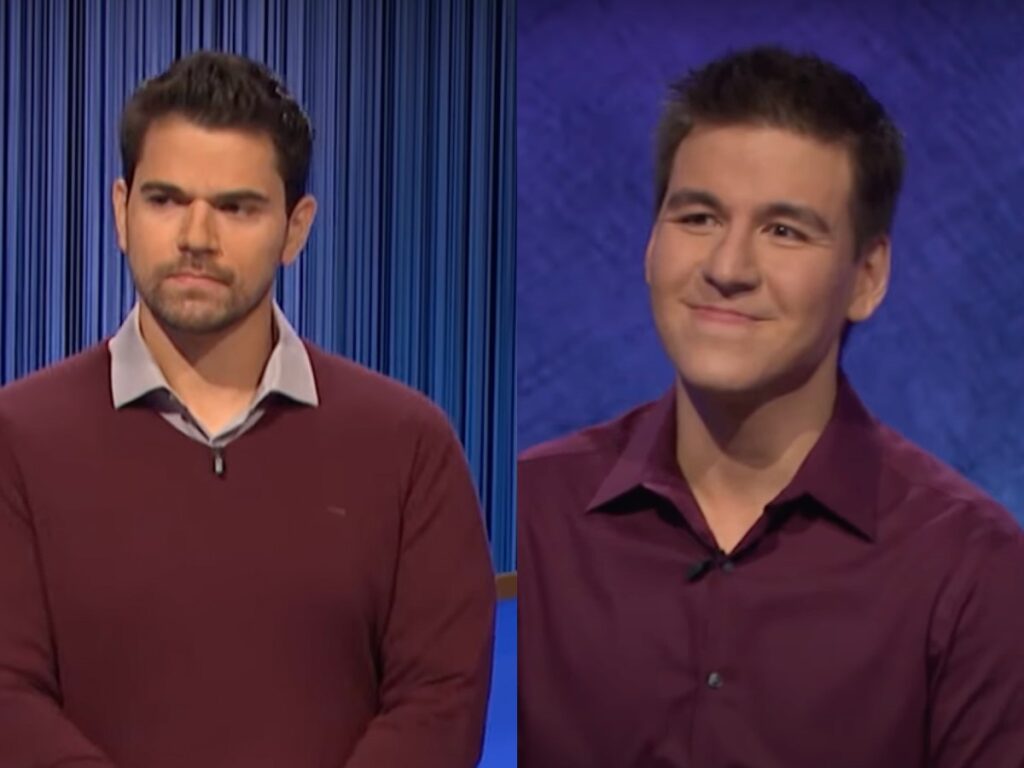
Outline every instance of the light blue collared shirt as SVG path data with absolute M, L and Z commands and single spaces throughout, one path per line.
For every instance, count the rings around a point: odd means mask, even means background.
M 265 412 L 264 404 L 268 396 L 275 393 L 315 408 L 319 402 L 312 367 L 305 346 L 275 301 L 273 305 L 273 315 L 277 333 L 277 341 L 271 353 L 251 405 L 215 435 L 208 434 L 169 385 L 142 337 L 139 322 L 139 308 L 137 303 L 108 345 L 111 356 L 111 391 L 114 408 L 119 409 L 144 398 L 175 427 L 188 436 L 218 451 L 253 426 Z

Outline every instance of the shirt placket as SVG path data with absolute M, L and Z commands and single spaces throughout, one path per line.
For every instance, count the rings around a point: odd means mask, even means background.
M 720 550 L 691 493 L 682 487 L 675 478 L 652 478 L 646 485 L 649 489 L 670 502 L 685 523 L 701 554 L 680 575 L 685 601 L 700 626 L 694 636 L 695 643 L 690 650 L 692 657 L 683 665 L 697 677 L 691 690 L 696 691 L 689 722 L 682 725 L 689 729 L 685 743 L 690 766 L 714 766 L 720 755 L 715 736 L 721 732 L 721 721 L 731 709 L 728 703 L 735 682 L 730 680 L 734 673 L 733 644 L 728 619 L 728 595 L 737 565 L 735 559 Z
M 701 558 L 690 564 L 683 576 L 686 599 L 701 625 L 688 667 L 693 670 L 696 695 L 689 724 L 687 751 L 690 766 L 716 766 L 727 757 L 722 741 L 735 729 L 744 727 L 743 723 L 729 722 L 739 707 L 737 701 L 744 684 L 738 652 L 745 640 L 736 634 L 742 623 L 731 612 L 735 590 L 741 588 L 745 562 L 769 532 L 784 521 L 783 510 L 767 509 L 729 555 L 718 547 L 692 494 L 673 483 L 654 481 L 648 486 L 663 497 L 671 500 L 702 552 Z
M 703 633 L 692 667 L 697 678 L 695 689 L 697 691 L 688 749 L 692 766 L 715 766 L 721 760 L 716 737 L 722 730 L 722 721 L 730 709 L 728 701 L 736 684 L 733 651 L 734 646 L 728 612 L 730 581 L 734 579 L 736 566 L 732 559 L 720 552 L 708 552 L 708 564 L 704 573 L 689 583 L 688 587 L 699 591 L 698 599 L 703 608 Z

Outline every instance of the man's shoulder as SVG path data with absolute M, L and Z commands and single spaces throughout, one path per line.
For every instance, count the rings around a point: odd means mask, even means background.
M 411 386 L 349 358 L 326 350 L 307 340 L 303 340 L 314 372 L 321 414 L 337 414 L 347 421 L 355 419 L 372 427 L 405 426 L 411 423 L 431 429 L 450 430 L 448 417 L 440 407 L 425 395 Z
M 656 400 L 637 405 L 609 420 L 593 424 L 559 437 L 542 442 L 523 451 L 518 460 L 520 467 L 554 465 L 568 466 L 575 462 L 585 462 L 597 459 L 613 459 L 620 455 L 639 421 L 658 405 Z
M 584 509 L 590 504 L 604 481 L 627 454 L 631 440 L 649 426 L 651 418 L 657 418 L 658 400 L 638 405 L 610 420 L 588 426 L 558 438 L 535 445 L 519 455 L 517 471 L 518 506 L 521 526 L 540 515 L 544 509 L 560 515 Z
M 965 546 L 976 545 L 987 547 L 1002 542 L 1012 542 L 1024 552 L 1024 530 L 1009 511 L 988 493 L 951 465 L 888 426 L 879 425 L 885 443 L 884 466 L 888 496 L 892 500 L 888 513 L 912 509 L 919 525 L 947 529 Z
M 69 418 L 96 404 L 98 398 L 106 397 L 110 404 L 109 359 L 107 339 L 68 357 L 39 369 L 13 381 L 0 388 L 0 416 L 6 421 L 21 421 L 37 424 L 56 419 L 66 423 Z

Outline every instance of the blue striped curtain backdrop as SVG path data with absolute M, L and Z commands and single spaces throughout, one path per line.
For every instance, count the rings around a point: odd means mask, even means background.
M 113 332 L 135 299 L 131 279 L 116 245 L 109 201 L 111 183 L 121 173 L 115 127 L 126 98 L 143 79 L 164 70 L 174 58 L 201 48 L 228 50 L 263 61 L 279 74 L 309 113 L 316 133 L 310 188 L 321 206 L 306 253 L 279 277 L 277 298 L 300 332 L 317 343 L 406 382 L 433 398 L 449 414 L 463 442 L 485 507 L 496 567 L 514 568 L 514 184 L 514 4 L 504 0 L 0 0 L 0 61 L 4 70 L 0 108 L 0 243 L 0 384 L 73 353 Z

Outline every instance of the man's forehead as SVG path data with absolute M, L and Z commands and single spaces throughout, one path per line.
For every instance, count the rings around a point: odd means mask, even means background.
M 185 190 L 205 194 L 242 187 L 259 189 L 269 195 L 282 183 L 279 174 L 275 149 L 269 136 L 259 132 L 233 128 L 209 128 L 175 115 L 155 120 L 146 132 L 136 166 L 137 181 L 156 180 L 177 186 Z
M 853 158 L 849 149 L 844 143 L 823 141 L 789 129 L 755 125 L 705 126 L 696 126 L 680 143 L 674 156 L 667 195 L 682 187 L 705 189 L 720 197 L 755 200 L 765 198 L 784 199 L 805 203 L 846 205 L 853 187 Z
M 269 134 L 257 130 L 235 127 L 213 127 L 205 126 L 179 115 L 169 115 L 155 120 L 149 125 L 145 133 L 139 156 L 140 163 L 152 154 L 153 159 L 162 158 L 171 153 L 177 153 L 183 160 L 192 155 L 221 155 L 226 160 L 241 160 L 247 158 L 251 161 L 266 159 L 273 161 L 276 156 L 274 144 Z

